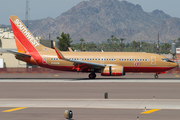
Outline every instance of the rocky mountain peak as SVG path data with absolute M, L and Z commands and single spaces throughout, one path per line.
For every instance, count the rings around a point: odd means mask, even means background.
M 132 37 L 157 25 L 163 21 L 171 18 L 172 17 L 159 10 L 155 10 L 150 13 L 144 12 L 141 6 L 137 4 L 137 5 L 131 3 L 126 1 L 112 0 L 90 0 L 88 1 L 83 1 L 66 12 L 65 12 L 55 19 L 48 18 L 41 20 L 37 20 L 33 22 L 32 27 L 33 33 L 37 36 L 42 36 L 46 37 L 50 33 L 55 38 L 63 32 L 69 33 L 73 41 L 78 41 L 82 38 L 89 42 L 92 41 L 96 42 L 97 41 L 106 41 L 112 34 L 118 38 L 122 37 L 131 40 L 135 38 L 139 39 L 139 37 Z M 145 35 L 145 31 L 144 33 L 141 35 Z
M 165 20 L 171 18 L 171 16 L 166 14 L 161 10 L 157 10 L 159 9 L 155 10 L 149 14 L 153 16 L 154 16 L 155 19 Z

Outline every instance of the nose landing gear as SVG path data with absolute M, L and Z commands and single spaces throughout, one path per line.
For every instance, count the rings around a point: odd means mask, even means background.
M 155 79 L 158 79 L 158 74 L 157 73 L 154 75 Z

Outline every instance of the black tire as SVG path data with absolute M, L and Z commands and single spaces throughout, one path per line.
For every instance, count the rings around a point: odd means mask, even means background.
M 95 79 L 96 78 L 96 74 L 89 74 L 89 79 Z
M 155 79 L 158 79 L 158 75 L 156 74 L 154 75 Z

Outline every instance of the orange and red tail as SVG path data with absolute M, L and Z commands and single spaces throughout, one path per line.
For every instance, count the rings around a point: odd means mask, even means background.
M 29 55 L 31 56 L 30 60 L 27 60 L 25 61 L 27 62 L 29 61 L 29 63 L 36 63 L 38 60 L 38 63 L 42 63 L 43 61 L 42 57 L 40 53 L 40 51 L 43 51 L 48 48 L 44 46 L 39 43 L 31 33 L 25 26 L 17 16 L 9 16 L 10 21 L 12 28 L 16 44 L 18 52 L 20 53 L 24 53 Z
M 12 28 L 16 43 L 18 51 L 25 52 L 35 52 L 40 51 L 44 48 L 41 47 L 43 47 L 35 38 L 25 26 L 17 16 L 9 16 Z

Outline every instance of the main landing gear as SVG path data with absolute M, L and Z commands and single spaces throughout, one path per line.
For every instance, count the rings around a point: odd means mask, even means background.
M 155 79 L 158 79 L 158 74 L 157 73 L 154 75 Z
M 89 74 L 89 79 L 95 79 L 96 78 L 96 74 L 94 72 Z

